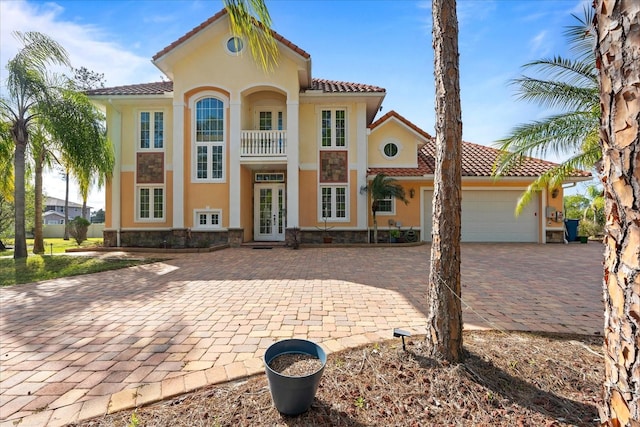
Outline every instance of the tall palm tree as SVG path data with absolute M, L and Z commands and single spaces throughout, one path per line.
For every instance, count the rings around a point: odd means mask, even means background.
M 462 125 L 459 74 L 458 25 L 455 0 L 432 0 L 434 68 L 436 95 L 436 169 L 434 175 L 433 216 L 432 237 L 427 304 L 429 311 L 427 319 L 427 340 L 430 356 L 436 359 L 457 363 L 463 358 L 460 264 L 461 212 L 461 177 Z
M 600 412 L 600 421 L 609 426 L 631 427 L 640 425 L 640 333 L 638 326 L 640 291 L 640 141 L 640 71 L 638 26 L 640 22 L 640 9 L 637 2 L 596 0 L 595 4 L 596 10 L 597 44 L 595 49 L 600 76 L 599 89 L 602 112 L 600 131 L 603 155 L 602 179 L 604 188 L 606 221 L 605 236 L 603 293 L 604 297 L 605 371 L 603 402 Z
M 27 258 L 25 223 L 25 158 L 30 136 L 32 123 L 36 114 L 36 107 L 50 103 L 52 99 L 52 90 L 47 84 L 46 76 L 47 68 L 52 65 L 69 65 L 68 55 L 62 46 L 47 36 L 37 32 L 15 32 L 16 37 L 22 42 L 23 47 L 7 65 L 8 74 L 7 83 L 7 98 L 0 98 L 0 119 L 11 123 L 11 134 L 14 145 L 15 201 L 15 238 L 14 259 Z
M 494 175 L 499 176 L 518 166 L 525 156 L 544 157 L 548 154 L 564 155 L 569 154 L 569 158 L 536 179 L 522 195 L 516 208 L 516 213 L 520 213 L 526 204 L 530 202 L 537 192 L 547 188 L 558 188 L 576 169 L 589 170 L 598 164 L 602 156 L 598 132 L 600 109 L 598 94 L 598 77 L 593 50 L 595 39 L 592 10 L 585 8 L 583 19 L 573 14 L 578 23 L 567 28 L 565 32 L 575 57 L 570 59 L 559 56 L 537 60 L 523 65 L 524 70 L 531 71 L 542 77 L 537 77 L 525 75 L 510 82 L 517 87 L 519 99 L 536 103 L 542 107 L 556 109 L 561 111 L 544 119 L 520 125 L 513 129 L 510 135 L 496 143 L 502 152 L 494 166 Z
M 372 203 L 371 207 L 374 227 L 374 243 L 378 243 L 378 236 L 377 219 L 376 214 L 379 209 L 380 202 L 385 199 L 394 198 L 399 200 L 407 204 L 408 202 L 405 196 L 404 188 L 400 185 L 396 179 L 389 177 L 384 174 L 377 174 L 368 186 L 367 189 L 371 197 Z

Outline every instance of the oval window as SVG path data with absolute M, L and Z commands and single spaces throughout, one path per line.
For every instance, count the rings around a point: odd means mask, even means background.
M 384 146 L 383 151 L 385 156 L 391 158 L 395 157 L 398 153 L 398 146 L 394 143 L 388 143 Z
M 233 37 L 229 38 L 227 42 L 227 49 L 232 53 L 236 54 L 240 52 L 243 48 L 243 42 L 241 38 L 237 37 Z

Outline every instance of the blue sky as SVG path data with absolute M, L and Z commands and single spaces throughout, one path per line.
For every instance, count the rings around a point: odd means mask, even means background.
M 390 1 L 347 1 L 267 0 L 275 31 L 310 53 L 313 77 L 370 84 L 383 87 L 388 91 L 380 115 L 393 109 L 433 135 L 434 117 L 433 53 L 431 41 L 431 2 L 402 0 Z M 59 1 L 47 2 L 0 0 L 0 79 L 6 80 L 6 61 L 14 56 L 19 47 L 11 32 L 36 30 L 50 35 L 68 50 L 74 67 L 83 66 L 106 75 L 107 86 L 148 82 L 161 80 L 161 72 L 149 62 L 154 54 L 220 10 L 223 6 L 221 0 L 93 1 Z M 522 64 L 539 58 L 568 54 L 563 31 L 575 22 L 571 14 L 581 15 L 589 0 L 458 0 L 461 88 L 464 140 L 491 146 L 518 124 L 541 118 L 549 113 L 536 106 L 517 101 L 508 80 L 520 76 Z M 64 184 L 56 177 L 44 181 L 47 195 L 64 197 Z M 103 192 L 93 192 L 88 203 L 96 208 L 104 207 Z M 79 201 L 75 187 L 70 197 Z

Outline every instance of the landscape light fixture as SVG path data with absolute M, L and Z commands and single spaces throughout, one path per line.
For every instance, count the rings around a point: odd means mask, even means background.
M 412 336 L 411 335 L 411 333 L 400 329 L 394 329 L 393 332 L 393 336 L 396 337 L 401 337 L 402 340 L 403 350 L 406 351 L 405 339 L 403 338 Z

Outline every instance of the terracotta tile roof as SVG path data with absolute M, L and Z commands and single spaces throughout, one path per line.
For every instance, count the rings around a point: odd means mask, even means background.
M 499 154 L 498 149 L 463 141 L 462 146 L 462 177 L 491 177 L 493 165 Z M 402 177 L 412 177 L 435 174 L 435 138 L 430 138 L 425 145 L 418 149 L 418 168 L 369 168 L 369 175 L 375 175 L 383 173 L 389 176 Z M 520 166 L 511 170 L 502 176 L 509 177 L 537 177 L 558 164 L 534 158 L 526 157 Z M 578 177 L 587 177 L 592 176 L 589 172 L 578 170 L 571 176 Z
M 374 122 L 368 126 L 372 130 L 379 126 L 390 118 L 393 117 L 397 119 L 427 139 L 431 139 L 432 136 L 393 110 L 392 110 L 387 113 Z
M 152 58 L 154 61 L 168 53 L 176 47 L 189 39 L 207 27 L 227 14 L 226 9 L 223 9 L 190 31 L 157 53 Z M 271 30 L 273 37 L 278 41 L 288 47 L 301 56 L 306 59 L 310 59 L 310 55 L 305 51 L 276 32 Z
M 173 92 L 173 82 L 169 81 L 138 84 L 127 85 L 114 87 L 91 89 L 86 92 L 88 96 L 97 95 L 161 95 L 167 92 Z
M 87 91 L 87 95 L 156 95 L 173 91 L 173 82 L 169 81 L 149 83 L 95 89 Z M 385 89 L 374 86 L 362 84 L 318 79 L 312 79 L 312 88 L 328 93 L 351 93 L 374 92 L 385 92 Z
M 311 86 L 309 90 L 320 90 L 326 93 L 353 93 L 376 92 L 386 93 L 385 89 L 380 87 L 357 83 L 345 82 L 313 78 Z
M 412 177 L 435 174 L 435 139 L 427 133 L 394 111 L 390 111 L 369 126 L 372 130 L 381 125 L 393 116 L 420 134 L 425 137 L 425 144 L 418 149 L 418 168 L 369 168 L 369 175 L 375 175 L 383 173 L 389 176 L 402 177 Z M 494 148 L 463 141 L 462 146 L 462 176 L 471 177 L 491 177 L 493 165 L 499 155 L 500 151 Z M 537 177 L 558 164 L 548 161 L 527 157 L 519 167 L 514 168 L 504 175 L 510 177 Z M 572 176 L 577 177 L 588 177 L 592 175 L 588 172 L 577 170 Z

